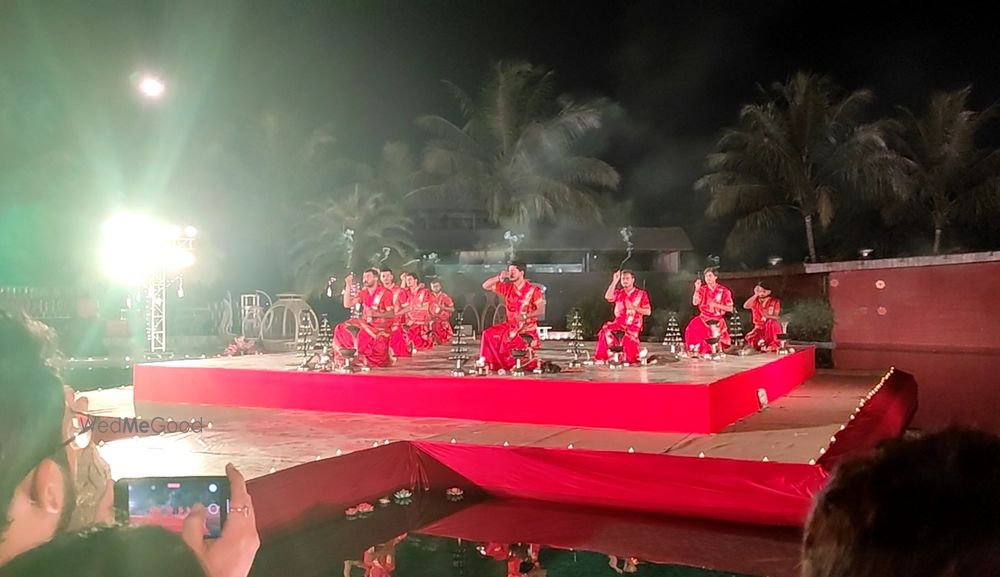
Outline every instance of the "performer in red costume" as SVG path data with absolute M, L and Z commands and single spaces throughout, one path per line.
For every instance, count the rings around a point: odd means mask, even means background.
M 537 325 L 538 319 L 544 315 L 545 307 L 544 296 L 540 288 L 525 279 L 525 266 L 519 262 L 513 262 L 498 275 L 487 279 L 482 285 L 485 290 L 492 291 L 503 298 L 506 311 L 506 318 L 504 322 L 495 325 L 483 331 L 481 349 L 481 361 L 492 371 L 508 371 L 515 367 L 516 361 L 511 352 L 516 349 L 530 348 L 532 352 L 540 347 Z M 522 369 L 533 369 L 538 360 L 530 352 L 522 362 Z M 530 336 L 527 344 L 522 335 Z
M 408 294 L 406 290 L 395 283 L 393 271 L 387 268 L 380 271 L 380 279 L 383 286 L 392 293 L 392 301 L 396 314 L 391 328 L 390 341 L 390 350 L 392 355 L 397 358 L 411 356 L 412 352 L 403 327 L 405 323 L 408 300 Z
M 405 272 L 400 274 L 407 294 L 407 306 L 405 323 L 407 340 L 417 351 L 432 349 L 434 342 L 431 333 L 431 320 L 430 307 L 433 300 L 430 290 L 420 283 L 419 278 L 415 274 Z
M 772 291 L 759 283 L 754 288 L 754 294 L 743 304 L 743 308 L 751 311 L 754 328 L 746 336 L 746 341 L 757 350 L 774 351 L 780 347 L 778 336 L 783 332 L 780 322 L 781 303 L 779 299 L 772 295 Z
M 364 552 L 362 561 L 344 560 L 343 577 L 352 577 L 352 568 L 360 568 L 364 570 L 364 577 L 391 577 L 396 567 L 395 560 L 397 545 L 409 535 L 405 533 L 387 542 L 371 547 Z
M 343 362 L 342 349 L 356 349 L 356 361 L 362 366 L 383 367 L 390 364 L 389 347 L 389 337 L 395 315 L 395 310 L 392 303 L 392 293 L 378 283 L 378 270 L 370 268 L 363 273 L 363 287 L 356 296 L 350 293 L 355 278 L 350 274 L 345 280 L 345 286 L 343 294 L 343 306 L 350 310 L 360 302 L 362 306 L 362 318 L 349 320 L 336 326 L 333 335 L 333 346 L 338 362 Z M 353 336 L 349 327 L 355 327 L 357 338 Z
M 604 324 L 598 335 L 594 360 L 605 361 L 609 358 L 608 348 L 616 343 L 615 331 L 624 331 L 621 341 L 623 348 L 624 362 L 635 363 L 639 361 L 639 337 L 643 328 L 644 317 L 651 314 L 651 307 L 647 291 L 635 287 L 635 274 L 628 269 L 614 273 L 604 297 L 610 303 L 614 303 L 614 319 Z M 622 288 L 617 288 L 620 281 Z
M 432 317 L 432 333 L 434 341 L 439 344 L 449 344 L 453 333 L 453 329 L 451 323 L 451 317 L 455 310 L 455 306 L 453 300 L 447 293 L 443 292 L 440 280 L 434 279 L 430 284 L 432 299 L 430 310 Z
M 732 293 L 728 288 L 718 283 L 715 268 L 709 267 L 704 270 L 704 284 L 700 278 L 695 281 L 692 304 L 699 308 L 699 314 L 692 319 L 685 330 L 685 342 L 688 352 L 695 346 L 697 352 L 703 354 L 711 352 L 711 347 L 705 340 L 712 337 L 713 333 L 708 323 L 716 320 L 719 333 L 719 344 L 723 350 L 731 347 L 732 342 L 724 316 L 733 311 L 734 307 Z

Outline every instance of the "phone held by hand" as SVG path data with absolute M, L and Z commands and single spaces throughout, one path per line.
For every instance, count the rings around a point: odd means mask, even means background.
M 230 483 L 226 476 L 192 476 L 188 477 L 153 477 L 120 479 L 115 484 L 115 507 L 118 520 L 134 525 L 158 525 L 180 534 L 185 519 L 195 505 L 200 503 L 205 507 L 206 519 L 206 536 L 210 538 L 218 537 L 226 520 L 230 503 Z

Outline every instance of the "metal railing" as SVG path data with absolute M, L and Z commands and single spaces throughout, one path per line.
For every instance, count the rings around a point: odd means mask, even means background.
M 0 309 L 10 312 L 22 312 L 32 317 L 40 320 L 69 318 L 77 316 L 78 294 L 74 291 L 63 289 L 0 286 Z

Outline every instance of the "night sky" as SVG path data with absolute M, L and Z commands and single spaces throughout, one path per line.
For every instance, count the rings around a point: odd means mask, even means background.
M 634 224 L 683 224 L 703 251 L 713 250 L 720 240 L 718 226 L 700 221 L 704 203 L 690 187 L 702 173 L 703 158 L 719 131 L 736 120 L 739 107 L 757 96 L 757 84 L 783 80 L 799 68 L 831 76 L 844 89 L 872 88 L 878 99 L 872 114 L 889 114 L 897 104 L 921 110 L 931 90 L 974 84 L 972 107 L 981 108 L 1000 97 L 1000 73 L 996 72 L 996 32 L 986 12 L 951 2 L 920 8 L 917 3 L 714 2 L 409 0 L 389 1 L 209 1 L 81 0 L 62 2 L 31 0 L 19 3 L 0 1 L 0 76 L 27 99 L 54 102 L 46 134 L 105 169 L 100 191 L 79 192 L 100 207 L 138 199 L 176 213 L 198 200 L 212 205 L 189 168 L 216 137 L 265 109 L 282 111 L 306 127 L 329 123 L 346 155 L 372 162 L 385 141 L 403 139 L 418 151 L 422 141 L 412 119 L 426 113 L 459 116 L 440 79 L 475 89 L 492 60 L 523 59 L 554 69 L 562 91 L 581 96 L 605 96 L 619 104 L 603 135 L 601 155 L 623 173 L 622 195 L 643 207 Z M 168 81 L 169 98 L 151 110 L 130 91 L 129 75 L 146 68 L 160 72 Z

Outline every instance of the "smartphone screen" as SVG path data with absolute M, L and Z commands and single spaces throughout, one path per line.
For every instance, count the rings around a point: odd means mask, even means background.
M 115 500 L 118 511 L 131 525 L 158 525 L 178 533 L 182 531 L 184 521 L 193 506 L 199 503 L 206 508 L 206 536 L 213 538 L 220 534 L 229 509 L 230 491 L 229 480 L 224 476 L 206 477 L 168 477 L 121 479 L 115 484 Z

